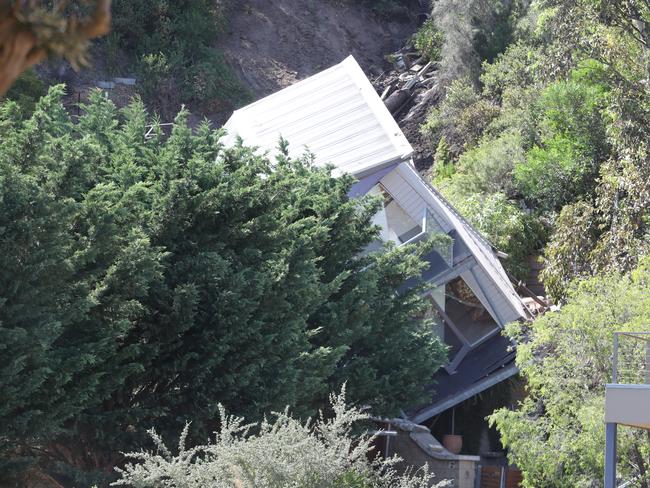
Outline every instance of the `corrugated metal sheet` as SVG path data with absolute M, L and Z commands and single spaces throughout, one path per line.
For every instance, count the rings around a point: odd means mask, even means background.
M 236 111 L 225 125 L 228 135 L 224 140 L 226 144 L 233 144 L 238 134 L 246 143 L 256 146 L 274 156 L 280 136 L 288 141 L 291 156 L 301 156 L 307 150 L 315 155 L 316 165 L 334 164 L 338 174 L 347 173 L 364 176 L 395 162 L 408 160 L 413 151 L 410 145 L 354 58 L 350 56 L 341 63 Z

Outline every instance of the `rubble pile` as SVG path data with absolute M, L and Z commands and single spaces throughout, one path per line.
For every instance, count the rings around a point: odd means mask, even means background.
M 413 51 L 412 46 L 408 45 L 399 51 L 386 57 L 394 65 L 390 71 L 383 73 L 371 81 L 387 107 L 413 147 L 414 151 L 413 159 L 417 169 L 421 171 L 427 170 L 433 164 L 433 151 L 429 144 L 420 132 L 420 127 L 424 122 L 430 109 L 437 104 L 442 95 L 442 89 L 437 81 L 436 73 L 437 63 L 433 62 L 428 62 L 418 53 Z

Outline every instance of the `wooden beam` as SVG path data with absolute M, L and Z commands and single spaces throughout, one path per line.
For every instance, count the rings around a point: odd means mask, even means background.
M 497 326 L 502 327 L 505 325 L 506 321 L 502 319 L 497 308 L 488 295 L 489 289 L 485 288 L 486 292 L 481 284 L 481 282 L 473 269 L 469 269 L 470 276 L 463 278 L 474 294 L 485 307 L 493 319 L 497 324 Z M 501 289 L 497 287 L 501 295 L 503 293 Z M 470 281 L 473 281 L 475 286 L 473 287 Z
M 436 287 L 449 282 L 458 277 L 466 271 L 477 265 L 476 259 L 471 255 L 465 258 L 448 270 L 441 273 L 428 282 L 431 283 Z
M 511 273 L 506 270 L 506 274 L 512 283 L 529 297 L 531 298 L 537 303 L 545 310 L 549 308 L 549 304 L 542 300 L 527 287 L 524 282 L 516 279 Z
M 431 302 L 434 307 L 443 320 L 459 337 L 459 338 L 464 345 L 470 347 L 471 345 L 464 336 L 460 330 L 452 320 L 446 313 L 437 303 L 434 298 Z
M 444 367 L 448 374 L 452 375 L 456 373 L 458 367 L 462 361 L 471 350 L 471 346 L 464 344 L 459 352 L 455 355 L 453 359 L 449 364 Z

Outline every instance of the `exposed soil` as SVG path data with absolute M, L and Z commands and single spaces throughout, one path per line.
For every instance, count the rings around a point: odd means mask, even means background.
M 341 61 L 352 53 L 371 81 L 393 68 L 384 58 L 402 47 L 417 29 L 417 16 L 421 9 L 419 0 L 413 0 L 411 9 L 404 8 L 400 15 L 389 16 L 379 15 L 359 0 L 242 0 L 230 2 L 227 31 L 215 40 L 215 49 L 223 53 L 234 74 L 251 93 L 252 99 L 258 99 L 310 76 Z M 97 86 L 99 80 L 110 80 L 103 50 L 99 44 L 92 49 L 92 67 L 74 73 L 68 64 L 60 60 L 49 61 L 39 66 L 38 71 L 49 83 L 66 83 L 68 95 L 64 102 L 75 111 L 77 104 L 86 100 L 89 92 Z M 206 117 L 216 126 L 223 124 L 231 114 L 231 110 L 209 113 L 191 105 L 190 125 L 196 125 Z M 121 108 L 137 93 L 137 86 L 117 86 L 106 93 Z M 121 52 L 113 71 L 116 76 L 133 76 L 128 57 Z M 417 130 L 409 131 L 408 123 L 403 126 L 416 137 Z M 397 121 L 406 116 L 406 110 Z
M 385 59 L 386 55 L 402 50 L 418 27 L 417 16 L 422 10 L 422 2 L 414 1 L 412 7 L 401 16 L 388 18 L 376 14 L 358 0 L 246 0 L 233 7 L 229 15 L 229 30 L 218 43 L 219 48 L 244 86 L 248 86 L 255 100 L 277 91 L 339 62 L 352 53 L 380 93 L 385 89 L 389 80 L 399 75 Z M 428 84 L 418 88 L 412 100 L 394 117 L 415 149 L 414 160 L 419 170 L 426 170 L 431 164 L 431 149 L 420 133 L 419 128 L 428 110 L 439 98 L 438 90 Z M 210 119 L 221 124 L 231 115 L 227 113 L 210 114 Z
M 356 0 L 246 0 L 233 7 L 229 19 L 229 30 L 218 45 L 244 85 L 249 87 L 256 98 L 269 94 L 341 61 L 351 53 L 369 76 L 376 75 L 389 67 L 384 56 L 398 49 L 417 28 L 414 16 L 388 19 L 379 16 Z

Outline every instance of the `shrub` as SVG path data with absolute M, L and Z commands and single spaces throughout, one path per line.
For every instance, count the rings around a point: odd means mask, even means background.
M 557 302 L 561 301 L 566 297 L 566 293 L 570 283 L 577 279 L 589 277 L 595 269 L 593 258 L 593 253 L 598 241 L 599 233 L 598 216 L 595 208 L 587 202 L 580 201 L 564 206 L 555 223 L 555 227 L 549 243 L 545 250 L 546 264 L 541 276 L 550 297 Z
M 446 138 L 451 153 L 455 156 L 476 145 L 484 130 L 497 115 L 499 111 L 498 107 L 486 100 L 481 98 L 471 83 L 468 79 L 455 80 L 449 88 L 441 105 L 431 110 L 421 128 L 421 133 L 430 140 L 432 148 L 436 147 L 442 137 Z
M 185 89 L 185 96 L 189 99 L 202 100 L 205 110 L 216 111 L 239 105 L 250 98 L 250 92 L 242 86 L 234 76 L 221 53 L 215 52 L 206 52 L 201 56 L 202 60 L 187 69 L 183 85 Z
M 126 51 L 133 54 L 140 81 L 148 86 L 141 88 L 142 97 L 156 109 L 161 111 L 168 117 L 172 117 L 179 107 L 181 97 L 186 101 L 193 101 L 201 104 L 203 108 L 210 110 L 216 105 L 229 107 L 249 98 L 249 94 L 239 85 L 220 52 L 213 47 L 214 41 L 222 31 L 225 24 L 225 7 L 223 2 L 179 0 L 116 0 L 114 7 L 114 35 L 119 37 L 121 44 Z M 180 84 L 175 91 L 174 82 Z M 163 85 L 156 85 L 162 79 Z
M 434 155 L 434 179 L 441 179 L 450 178 L 455 172 L 455 170 L 451 154 L 445 137 L 443 136 L 439 142 Z
M 221 425 L 212 443 L 187 449 L 188 425 L 181 435 L 178 455 L 173 455 L 154 430 L 149 432 L 156 446 L 156 453 L 141 452 L 126 455 L 137 462 L 118 470 L 122 478 L 112 485 L 145 488 L 164 486 L 171 488 L 202 488 L 207 486 L 249 488 L 303 487 L 316 488 L 428 488 L 433 477 L 427 470 L 426 465 L 415 473 L 410 472 L 400 476 L 393 467 L 399 459 L 381 460 L 376 456 L 370 461 L 373 437 L 367 435 L 353 436 L 353 426 L 370 418 L 355 408 L 347 408 L 345 401 L 345 388 L 340 395 L 332 395 L 330 399 L 333 416 L 327 417 L 321 412 L 315 421 L 300 422 L 286 411 L 273 414 L 273 420 L 247 425 L 243 418 L 227 415 L 223 407 L 219 407 Z M 440 482 L 435 487 L 445 486 L 446 482 Z
M 546 313 L 531 325 L 514 323 L 507 326 L 507 333 L 517 344 L 516 362 L 528 386 L 528 397 L 513 410 L 499 409 L 489 419 L 499 430 L 510 461 L 517 464 L 524 474 L 524 487 L 549 488 L 601 487 L 604 463 L 605 425 L 603 421 L 605 406 L 605 384 L 611 380 L 612 335 L 614 331 L 650 331 L 650 261 L 646 258 L 634 272 L 624 275 L 611 273 L 572 283 L 568 289 L 566 304 L 557 312 Z M 644 430 L 620 427 L 618 439 L 619 459 L 618 470 L 622 479 L 633 480 L 636 487 L 647 486 L 650 481 L 650 439 Z
M 595 181 L 595 173 L 590 160 L 585 158 L 583 153 L 570 138 L 558 135 L 550 140 L 546 140 L 544 146 L 535 146 L 528 151 L 526 159 L 515 166 L 514 175 L 518 188 L 531 204 L 549 210 L 558 209 L 575 198 L 588 192 L 593 188 Z
M 516 164 L 514 173 L 516 182 L 520 190 L 530 202 L 541 208 L 548 209 L 558 209 L 564 204 L 576 200 L 579 196 L 589 195 L 595 187 L 597 173 L 608 152 L 603 120 L 600 112 L 603 101 L 602 87 L 595 85 L 588 85 L 571 81 L 566 82 L 562 81 L 551 84 L 543 92 L 537 104 L 539 114 L 538 123 L 541 143 L 531 148 L 527 154 L 526 160 Z
M 546 239 L 546 232 L 544 228 L 534 216 L 527 213 L 501 193 L 475 193 L 469 194 L 452 179 L 449 184 L 439 187 L 443 193 L 463 216 L 498 249 L 506 253 L 508 257 L 505 262 L 507 269 L 514 275 L 520 278 L 525 278 L 528 270 L 527 259 L 529 255 L 542 247 Z
M 525 159 L 525 154 L 520 134 L 516 132 L 507 132 L 495 139 L 485 139 L 476 147 L 462 154 L 457 163 L 457 172 L 468 176 L 463 180 L 467 186 L 466 193 L 491 193 L 500 192 L 512 197 L 515 192 L 513 176 L 513 170 L 516 165 L 522 163 Z
M 428 19 L 413 36 L 413 42 L 417 50 L 429 61 L 437 61 L 440 57 L 443 40 L 443 33 L 437 29 L 432 19 Z
M 522 42 L 511 45 L 491 63 L 484 62 L 480 80 L 483 86 L 483 94 L 496 101 L 500 100 L 505 92 L 511 89 L 525 87 L 534 84 L 537 77 L 536 69 L 540 59 L 540 54 L 535 48 Z
M 163 114 L 167 114 L 179 108 L 180 102 L 179 94 L 174 90 L 173 69 L 167 57 L 164 53 L 160 52 L 155 54 L 148 54 L 141 57 L 138 63 L 137 68 L 138 82 L 137 89 L 143 100 L 146 100 L 151 109 Z

